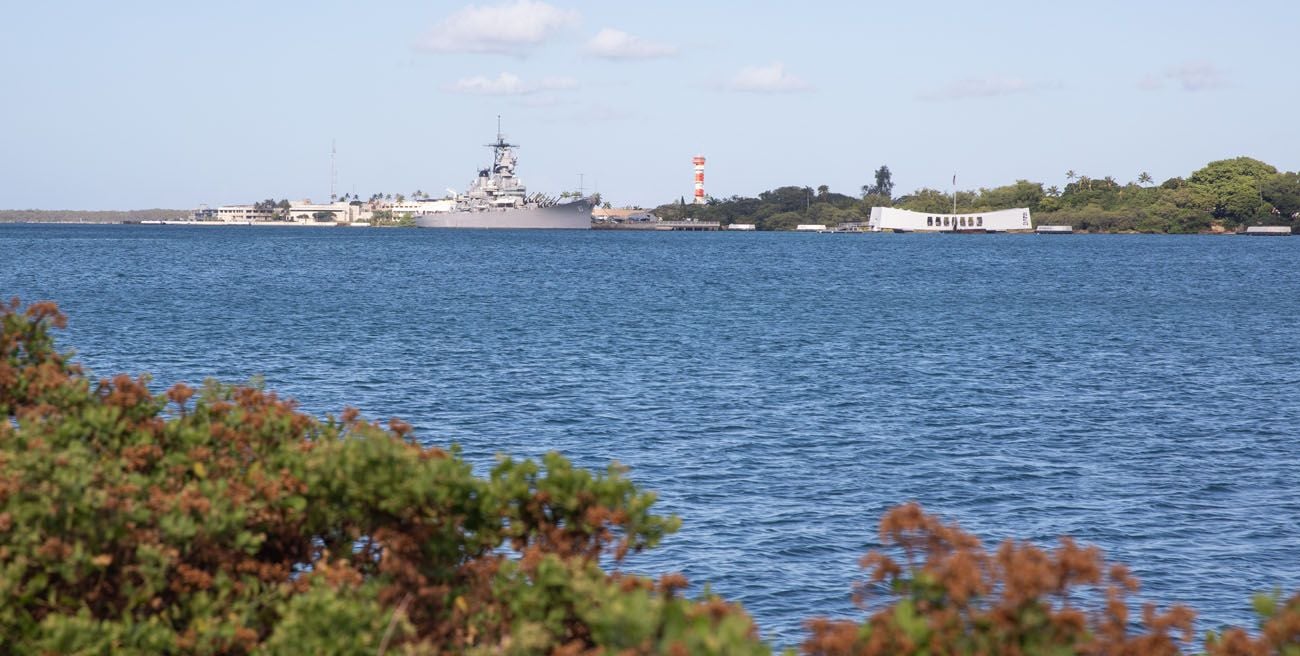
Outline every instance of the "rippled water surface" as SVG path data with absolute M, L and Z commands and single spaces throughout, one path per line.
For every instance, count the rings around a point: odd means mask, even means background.
M 1201 628 L 1253 623 L 1249 600 L 1255 591 L 1300 587 L 1300 363 L 1296 348 L 1300 315 L 1300 239 L 1131 236 L 970 236 L 568 232 L 479 232 L 386 230 L 0 226 L 0 295 L 59 301 L 72 319 L 63 339 L 96 374 L 152 372 L 158 384 L 265 376 L 266 384 L 320 415 L 353 404 L 373 418 L 405 417 L 429 443 L 460 443 L 471 460 L 485 467 L 498 452 L 533 456 L 555 448 L 589 468 L 619 460 L 685 524 L 660 548 L 633 561 L 641 572 L 679 570 L 750 609 L 768 637 L 785 645 L 799 640 L 801 617 L 855 615 L 849 592 L 859 555 L 876 544 L 876 522 L 884 509 L 911 498 L 993 541 L 1012 536 L 1047 542 L 1069 533 L 1134 566 L 1149 600 L 1192 603 L 1201 613 Z

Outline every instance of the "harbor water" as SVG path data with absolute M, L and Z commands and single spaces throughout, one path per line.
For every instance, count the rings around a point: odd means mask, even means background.
M 892 505 L 913 499 L 993 543 L 1012 536 L 1048 544 L 1067 533 L 1130 565 L 1143 584 L 1141 599 L 1195 606 L 1202 631 L 1228 623 L 1254 627 L 1250 597 L 1259 591 L 1300 589 L 1300 332 L 1300 240 L 1202 236 L 1067 236 L 360 230 L 111 226 L 0 226 L 0 296 L 56 300 L 71 318 L 60 338 L 95 375 L 151 372 L 159 390 L 176 381 L 265 379 L 265 385 L 320 415 L 353 405 L 373 419 L 404 418 L 428 444 L 457 444 L 484 472 L 498 452 L 530 457 L 556 449 L 587 468 L 622 462 L 641 486 L 659 491 L 659 511 L 682 517 L 682 530 L 628 565 L 641 573 L 675 571 L 748 608 L 766 637 L 781 645 L 799 642 L 804 617 L 858 617 L 850 595 L 860 555 L 877 545 L 877 520 Z

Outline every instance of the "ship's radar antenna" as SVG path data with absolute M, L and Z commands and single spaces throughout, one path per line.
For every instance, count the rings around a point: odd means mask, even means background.
M 518 144 L 507 143 L 504 138 L 504 135 L 501 130 L 501 118 L 498 114 L 497 119 L 498 125 L 497 138 L 494 144 L 487 144 L 488 147 L 496 149 L 499 154 L 500 149 L 507 148 L 517 148 Z

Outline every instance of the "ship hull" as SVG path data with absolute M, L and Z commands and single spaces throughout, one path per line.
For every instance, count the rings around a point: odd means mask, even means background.
M 417 215 L 414 219 L 416 227 L 429 228 L 500 229 L 590 229 L 593 203 L 588 199 L 545 207 L 525 208 L 513 208 L 501 210 L 443 212 Z

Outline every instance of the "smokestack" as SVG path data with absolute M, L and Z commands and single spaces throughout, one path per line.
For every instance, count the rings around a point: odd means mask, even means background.
M 704 177 L 705 157 L 697 155 L 693 157 L 694 171 L 694 204 L 705 204 L 704 183 Z

